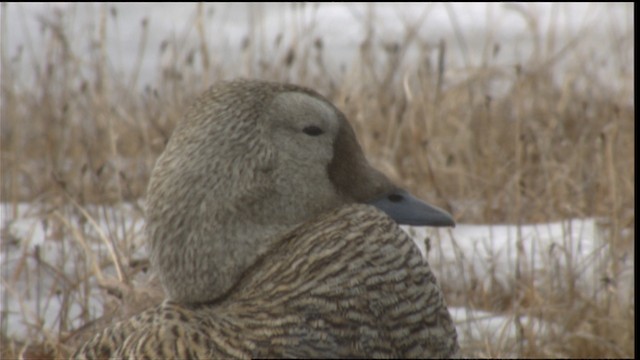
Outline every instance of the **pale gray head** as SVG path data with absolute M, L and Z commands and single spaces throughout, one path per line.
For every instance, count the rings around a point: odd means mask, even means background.
M 284 232 L 324 212 L 349 203 L 371 203 L 402 224 L 441 226 L 453 226 L 453 219 L 445 212 L 421 201 L 395 186 L 381 173 L 368 164 L 352 129 L 341 112 L 316 92 L 299 86 L 255 81 L 234 81 L 217 84 L 197 100 L 177 127 L 153 171 L 148 189 L 147 210 L 147 234 L 150 242 L 151 260 L 169 297 L 174 300 L 189 303 L 213 301 L 228 291 L 246 269 Z

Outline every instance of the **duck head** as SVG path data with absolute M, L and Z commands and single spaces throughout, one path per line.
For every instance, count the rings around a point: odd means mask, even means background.
M 449 213 L 422 201 L 395 185 L 384 175 L 368 163 L 345 116 L 325 98 L 312 90 L 294 85 L 241 80 L 218 84 L 207 91 L 195 102 L 177 126 L 153 171 L 147 193 L 147 230 L 152 262 L 170 299 L 185 303 L 198 303 L 214 301 L 227 292 L 247 268 L 285 232 L 323 213 L 348 204 L 361 203 L 373 205 L 401 224 L 429 226 L 455 226 Z

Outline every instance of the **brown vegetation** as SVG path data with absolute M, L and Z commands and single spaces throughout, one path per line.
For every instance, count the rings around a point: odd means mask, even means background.
M 37 355 L 62 346 L 79 326 L 93 321 L 89 308 L 90 279 L 95 279 L 119 299 L 138 299 L 131 287 L 134 276 L 143 267 L 131 253 L 142 245 L 141 233 L 111 206 L 132 203 L 130 218 L 143 216 L 138 200 L 143 199 L 150 170 L 189 101 L 215 80 L 244 77 L 293 82 L 313 88 L 334 101 L 352 122 L 364 150 L 374 164 L 415 193 L 452 212 L 459 223 L 513 223 L 549 222 L 572 218 L 596 217 L 603 225 L 613 260 L 634 249 L 634 144 L 633 65 L 626 62 L 633 47 L 633 24 L 606 46 L 607 58 L 621 72 L 604 80 L 594 74 L 601 58 L 578 51 L 579 38 L 558 52 L 548 51 L 556 39 L 550 34 L 534 53 L 543 54 L 509 67 L 492 65 L 490 55 L 483 65 L 449 69 L 450 43 L 428 42 L 416 35 L 419 24 L 406 24 L 406 37 L 393 44 L 384 44 L 372 34 L 361 42 L 359 59 L 338 76 L 325 68 L 323 38 L 306 38 L 288 44 L 274 38 L 274 50 L 266 55 L 250 36 L 239 48 L 228 49 L 242 54 L 243 66 L 231 66 L 215 60 L 201 27 L 209 25 L 202 6 L 197 7 L 194 25 L 199 40 L 191 47 L 168 38 L 163 51 L 172 53 L 172 61 L 158 67 L 158 83 L 144 88 L 137 83 L 137 68 L 130 74 L 117 73 L 110 64 L 119 55 L 106 53 L 107 33 L 99 29 L 84 53 L 75 52 L 68 30 L 71 20 L 61 12 L 42 18 L 42 43 L 46 48 L 43 58 L 30 58 L 27 50 L 17 55 L 2 47 L 2 95 L 0 131 L 0 201 L 12 205 L 4 210 L 16 212 L 18 203 L 28 202 L 56 236 L 45 240 L 69 242 L 62 264 L 41 264 L 42 272 L 57 275 L 57 292 L 44 288 L 40 302 L 59 296 L 68 308 L 59 316 L 57 329 L 37 328 L 37 316 L 30 318 L 37 347 L 29 350 Z M 510 296 L 501 309 L 553 321 L 558 331 L 540 341 L 524 328 L 518 356 L 530 357 L 634 357 L 634 301 L 613 295 L 595 299 L 573 291 L 557 298 L 540 298 L 541 289 L 530 288 L 523 279 L 518 296 Z M 6 339 L 6 323 L 2 321 L 2 358 L 18 355 L 26 339 Z M 2 267 L 2 282 L 6 289 L 24 276 L 20 263 Z M 98 28 L 118 23 L 117 13 L 104 6 Z M 473 354 L 481 356 L 505 356 L 501 348 L 487 344 Z M 13 5 L 2 4 L 2 37 L 10 36 L 4 27 Z M 3 252 L 25 239 L 12 239 L 3 231 Z M 109 219 L 109 234 L 98 231 L 94 219 Z M 617 266 L 614 260 L 610 274 L 602 275 L 616 287 Z M 71 303 L 84 309 L 75 319 L 68 318 Z M 113 313 L 114 302 L 105 291 L 105 313 Z M 477 297 L 476 305 L 483 306 L 483 294 L 469 290 L 468 297 Z M 142 47 L 149 29 L 143 21 L 139 34 Z M 501 96 L 492 95 L 498 84 L 508 90 Z M 76 265 L 72 274 L 62 268 L 69 261 Z M 24 251 L 24 258 L 37 259 L 38 253 Z M 420 49 L 418 56 L 408 56 L 409 47 Z M 500 51 L 498 43 L 488 53 Z M 89 244 L 101 244 L 98 252 Z

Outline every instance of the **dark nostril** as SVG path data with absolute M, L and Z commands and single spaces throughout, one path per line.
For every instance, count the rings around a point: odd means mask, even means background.
M 316 126 L 312 125 L 304 128 L 303 127 L 303 132 L 308 135 L 312 136 L 316 136 L 321 135 L 324 131 L 320 128 Z
M 392 202 L 399 202 L 403 200 L 403 196 L 399 194 L 390 194 L 388 197 L 388 199 Z

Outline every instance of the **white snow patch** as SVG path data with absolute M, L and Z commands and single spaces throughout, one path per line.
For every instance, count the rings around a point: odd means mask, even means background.
M 88 301 L 77 298 L 64 298 L 67 292 L 75 296 L 82 291 L 68 292 L 62 291 L 83 282 L 81 277 L 90 274 L 93 259 L 88 259 L 78 239 L 83 239 L 101 261 L 110 264 L 110 254 L 101 236 L 121 240 L 126 237 L 136 259 L 145 257 L 142 214 L 129 204 L 113 207 L 88 207 L 87 212 L 93 215 L 100 231 L 88 221 L 75 221 L 72 227 L 82 229 L 82 234 L 51 225 L 60 223 L 51 220 L 63 210 L 42 208 L 28 204 L 20 204 L 14 209 L 10 204 L 0 204 L 0 218 L 2 249 L 0 256 L 2 303 L 2 324 L 8 336 L 27 338 L 43 325 L 54 333 L 80 325 L 88 318 L 101 316 L 104 297 L 94 277 L 87 285 Z M 503 291 L 513 291 L 517 263 L 520 256 L 522 278 L 530 277 L 535 285 L 551 281 L 558 286 L 557 291 L 566 291 L 567 276 L 574 276 L 576 289 L 595 296 L 611 287 L 603 279 L 610 262 L 608 245 L 601 240 L 603 231 L 597 219 L 575 219 L 555 223 L 517 226 L 509 225 L 458 225 L 452 229 L 403 227 L 412 237 L 422 253 L 427 254 L 430 265 L 445 293 L 465 293 L 471 284 L 484 286 L 489 292 L 497 286 Z M 474 344 L 499 343 L 502 348 L 514 348 L 516 334 L 514 316 L 479 311 L 468 307 L 452 307 L 451 312 L 456 322 L 462 348 Z M 633 253 L 622 260 L 623 267 L 616 276 L 610 274 L 620 295 L 633 302 Z M 531 331 L 546 332 L 554 326 L 537 319 L 524 316 L 519 319 Z M 61 311 L 69 311 L 65 318 L 73 319 L 70 324 L 60 324 Z M 105 276 L 117 277 L 112 265 L 103 269 Z M 65 219 L 81 219 L 79 213 L 71 215 L 65 211 Z M 517 246 L 518 238 L 522 243 L 522 253 L 518 255 Z M 425 239 L 430 245 L 430 251 L 426 251 Z

